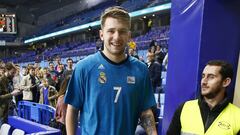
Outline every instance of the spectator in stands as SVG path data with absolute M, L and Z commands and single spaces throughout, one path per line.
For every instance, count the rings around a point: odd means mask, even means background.
M 138 60 L 128 57 L 125 53 L 125 49 L 130 36 L 130 26 L 131 24 L 130 17 L 127 11 L 120 7 L 110 7 L 104 11 L 101 17 L 101 25 L 100 36 L 104 44 L 104 50 L 87 57 L 78 63 L 75 68 L 71 79 L 69 83 L 67 92 L 65 97 L 65 101 L 68 105 L 66 119 L 67 135 L 75 135 L 75 131 L 77 124 L 78 111 L 80 110 L 80 114 L 81 134 L 85 134 L 92 135 L 97 134 L 120 135 L 134 135 L 139 116 L 148 135 L 149 134 L 156 135 L 157 133 L 153 114 L 151 110 L 152 106 L 156 105 L 149 77 L 147 66 Z
M 158 59 L 158 62 L 162 65 L 163 60 L 165 56 L 164 52 L 162 50 L 160 45 L 158 45 L 156 46 L 155 57 L 159 58 Z
M 153 55 L 155 57 L 156 46 L 155 45 L 155 40 L 152 40 L 152 41 L 149 46 L 149 48 L 147 54 L 147 60 L 148 66 L 151 62 L 151 60 L 150 60 L 152 57 Z M 149 58 L 150 58 L 150 59 L 149 60 Z
M 39 70 L 40 67 L 41 69 L 40 64 L 41 63 L 36 62 L 35 61 L 34 66 L 35 70 Z M 37 73 L 37 72 L 36 71 L 36 73 Z
M 129 56 L 135 57 L 135 58 L 139 59 L 139 57 L 134 49 L 130 48 L 129 47 L 128 52 Z
M 58 94 L 58 98 L 56 108 L 56 120 L 58 123 L 57 125 L 59 126 L 55 128 L 57 128 L 61 129 L 62 133 L 62 135 L 66 135 L 65 119 L 66 117 L 67 104 L 64 103 L 64 98 L 66 91 L 68 83 L 70 79 L 70 75 L 68 76 L 66 76 L 61 85 L 60 90 Z
M 20 75 L 21 73 L 23 77 L 24 76 L 28 75 L 28 68 L 26 66 L 22 66 L 22 69 Z
M 148 66 L 150 78 L 153 88 L 154 93 L 158 93 L 160 92 L 161 82 L 162 82 L 161 79 L 161 74 L 162 68 L 161 64 L 160 64 L 158 59 L 160 58 L 156 57 L 155 56 L 153 53 L 151 56 L 150 54 L 148 58 L 149 62 L 149 68 Z M 159 58 L 157 59 L 155 61 L 155 58 Z
M 149 67 L 151 63 L 155 56 L 155 54 L 150 52 L 149 50 L 147 53 L 147 57 L 146 55 L 147 59 L 147 63 L 148 67 Z
M 201 135 L 205 134 L 214 135 L 240 135 L 240 123 L 239 125 L 240 117 L 240 109 L 231 103 L 227 96 L 227 88 L 230 84 L 233 77 L 233 71 L 232 66 L 228 63 L 224 61 L 217 60 L 213 60 L 208 62 L 204 69 L 202 73 L 201 86 L 201 95 L 198 99 L 194 100 L 188 101 L 179 106 L 174 115 L 171 123 L 167 132 L 167 135 L 178 135 L 182 134 L 195 135 Z
M 14 88 L 20 88 L 21 87 L 21 83 L 22 77 L 20 74 L 20 66 L 19 65 L 15 65 L 17 70 L 16 69 L 16 73 L 13 79 L 13 84 Z M 16 102 L 17 103 L 19 103 L 17 102 L 22 100 L 22 94 L 19 95 L 15 98 Z
M 44 76 L 43 73 L 43 69 L 41 68 L 42 69 L 35 70 L 36 74 L 36 76 L 40 81 L 43 80 Z
M 35 72 L 36 78 L 38 74 L 41 69 L 41 67 L 35 67 L 34 65 Z
M 62 82 L 62 81 L 64 78 L 64 65 L 62 64 L 59 65 L 59 70 L 57 72 L 57 82 L 55 87 L 58 92 L 60 90 L 60 86 Z
M 29 66 L 28 68 L 29 74 L 23 77 L 23 79 L 21 83 L 21 86 L 23 90 L 23 100 L 31 101 L 39 103 L 38 102 L 39 97 L 37 92 L 38 92 L 37 88 L 40 82 L 36 76 L 35 75 L 35 70 L 33 66 Z
M 35 67 L 33 63 L 29 63 L 27 66 L 27 68 L 30 67 Z
M 4 76 L 5 70 L 5 66 L 0 65 L 0 77 Z
M 151 45 L 150 52 L 154 54 L 155 54 L 156 48 L 156 46 L 154 44 L 152 47 Z
M 64 72 L 64 77 L 71 76 L 73 71 L 73 60 L 70 58 L 68 58 L 67 61 L 67 67 L 65 71 Z
M 151 30 L 153 23 L 152 19 L 148 19 L 147 26 L 147 32 Z
M 99 38 L 96 43 L 96 51 L 101 51 L 102 49 L 103 44 L 101 40 Z
M 55 60 L 56 62 L 55 71 L 60 72 L 61 72 L 60 69 L 61 71 L 60 67 L 61 68 L 60 66 L 62 65 L 61 58 L 60 56 L 56 56 Z
M 21 94 L 21 92 L 20 88 L 15 87 L 15 89 L 12 84 L 12 80 L 15 74 L 17 69 L 13 63 L 8 63 L 5 65 L 6 71 L 6 75 L 0 77 L 0 128 L 2 124 L 7 122 L 7 118 L 9 113 L 13 112 L 12 107 L 15 107 L 12 105 L 14 105 L 12 101 L 12 97 Z
M 150 52 L 155 53 L 156 49 L 156 41 L 154 40 L 152 40 L 149 45 Z
M 139 57 L 136 51 L 136 47 L 137 49 L 136 44 L 134 41 L 134 40 L 131 39 L 128 43 L 128 53 L 129 55 L 134 57 L 138 59 L 139 59 Z
M 65 65 L 61 64 L 58 66 L 59 68 L 57 72 L 58 72 L 58 76 L 60 74 L 63 74 L 64 70 L 64 66 Z
M 43 70 L 43 79 L 47 79 L 48 80 L 48 84 L 52 86 L 56 86 L 56 83 L 55 82 L 52 78 L 50 73 L 49 72 L 48 68 L 46 67 L 44 67 Z
M 49 62 L 49 70 L 48 70 L 50 75 L 52 79 L 55 83 L 55 85 L 51 85 L 55 87 L 58 82 L 58 73 L 54 68 L 54 63 L 53 62 Z
M 48 83 L 48 80 L 47 79 L 43 79 L 42 82 L 43 86 L 40 90 L 40 95 L 39 102 L 40 104 L 44 104 L 49 105 L 53 107 L 56 107 L 56 103 L 57 97 L 58 92 L 56 90 L 54 86 L 50 86 Z

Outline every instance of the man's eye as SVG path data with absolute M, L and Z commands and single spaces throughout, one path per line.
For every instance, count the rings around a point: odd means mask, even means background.
M 114 31 L 112 30 L 110 30 L 106 32 L 110 33 L 114 33 Z
M 211 75 L 207 78 L 212 79 L 215 77 L 212 75 Z
M 119 31 L 119 33 L 124 34 L 128 32 L 127 30 L 121 30 L 123 31 Z

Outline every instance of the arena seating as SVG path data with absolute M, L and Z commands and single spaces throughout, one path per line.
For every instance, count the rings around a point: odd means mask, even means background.
M 69 43 L 58 45 L 53 48 L 46 48 L 40 55 L 33 51 L 28 52 L 21 55 L 21 57 L 13 57 L 2 59 L 5 61 L 12 61 L 16 63 L 21 63 L 39 61 L 45 60 L 48 58 L 55 57 L 53 56 L 58 55 L 63 58 L 79 56 L 85 56 L 94 53 L 96 50 L 96 43 L 94 42 L 83 43 L 79 42 L 75 42 L 73 43 Z M 153 40 L 157 41 L 157 43 L 163 47 L 167 48 L 168 44 L 169 36 L 169 26 L 165 26 L 165 27 L 156 28 L 152 28 L 152 30 L 151 30 L 144 35 L 139 36 L 132 39 L 136 42 L 138 51 L 139 50 L 147 50 L 151 41 Z

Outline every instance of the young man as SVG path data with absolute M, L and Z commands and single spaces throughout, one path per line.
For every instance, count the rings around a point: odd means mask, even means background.
M 67 76 L 71 76 L 73 71 L 73 60 L 70 58 L 68 58 L 66 62 L 67 62 L 67 66 L 66 71 L 65 69 L 63 74 L 64 76 L 64 80 Z
M 223 61 L 216 60 L 214 61 L 209 61 L 204 69 L 202 74 L 201 87 L 201 98 L 197 100 L 192 100 L 186 102 L 177 109 L 174 115 L 171 123 L 167 133 L 169 135 L 178 135 L 182 134 L 201 135 L 205 134 L 208 135 L 240 135 L 240 123 L 239 125 L 240 117 L 240 109 L 229 102 L 226 96 L 226 88 L 229 86 L 233 76 L 233 70 L 230 64 Z
M 49 63 L 48 73 L 50 74 L 51 78 L 54 82 L 54 84 L 50 84 L 49 82 L 49 84 L 55 87 L 56 87 L 56 85 L 58 82 L 58 73 L 54 68 L 54 64 L 51 60 Z
M 56 70 L 54 71 L 60 72 L 61 71 L 60 66 L 62 65 L 61 61 L 61 57 L 60 56 L 56 56 L 55 61 L 56 61 L 56 65 L 54 69 Z
M 101 17 L 101 24 L 100 37 L 103 42 L 104 40 L 104 49 L 102 52 L 98 52 L 80 61 L 76 66 L 72 75 L 65 98 L 65 102 L 68 106 L 66 118 L 67 135 L 74 135 L 77 125 L 78 113 L 80 110 L 80 117 L 81 135 L 134 135 L 139 116 L 148 135 L 155 135 L 157 134 L 155 126 L 154 117 L 150 107 L 156 105 L 154 98 L 147 67 L 143 63 L 132 57 L 125 55 L 125 48 L 130 38 L 130 17 L 127 11 L 120 7 L 110 7 L 104 11 Z
M 13 107 L 14 107 L 14 105 L 12 101 L 13 96 L 17 96 L 17 95 L 21 94 L 21 92 L 20 88 L 14 88 L 12 82 L 12 80 L 15 74 L 17 69 L 13 63 L 7 63 L 5 66 L 6 72 L 4 73 L 6 74 L 1 77 L 0 78 L 0 126 L 4 123 L 6 123 L 8 115 L 14 115 L 14 113 L 16 113 Z

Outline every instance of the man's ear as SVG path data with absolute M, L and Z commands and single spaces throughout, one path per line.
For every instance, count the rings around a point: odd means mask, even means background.
M 103 30 L 99 30 L 99 36 L 102 41 L 103 41 Z
M 223 82 L 222 86 L 223 84 L 223 87 L 228 87 L 229 86 L 231 82 L 231 78 L 227 77 Z

